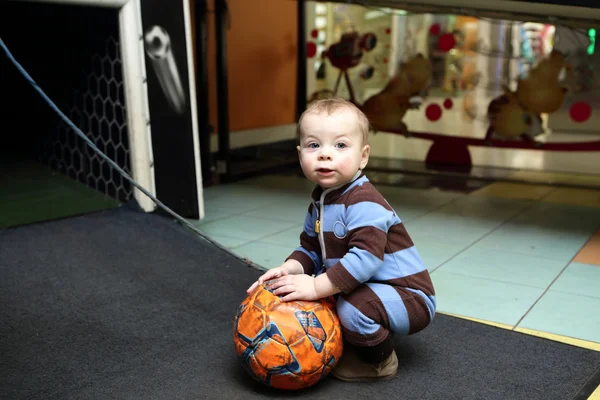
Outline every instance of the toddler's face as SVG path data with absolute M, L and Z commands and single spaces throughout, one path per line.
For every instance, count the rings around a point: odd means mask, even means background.
M 325 113 L 313 113 L 307 114 L 303 117 L 301 129 L 301 139 L 298 149 L 301 166 L 306 178 L 325 189 L 347 183 L 356 173 L 359 169 L 363 169 L 367 165 L 370 147 L 363 143 L 363 137 L 359 127 L 358 119 L 354 111 L 347 109 L 340 109 L 329 115 Z

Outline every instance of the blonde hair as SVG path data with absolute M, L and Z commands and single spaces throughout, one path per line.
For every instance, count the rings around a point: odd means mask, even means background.
M 365 114 L 353 103 L 345 99 L 338 97 L 332 97 L 330 98 L 320 99 L 310 104 L 300 117 L 297 124 L 297 138 L 300 139 L 302 134 L 301 127 L 302 121 L 305 115 L 312 113 L 319 114 L 324 113 L 330 115 L 339 110 L 345 108 L 355 112 L 358 120 L 359 128 L 363 138 L 363 144 L 367 144 L 370 125 L 369 121 Z

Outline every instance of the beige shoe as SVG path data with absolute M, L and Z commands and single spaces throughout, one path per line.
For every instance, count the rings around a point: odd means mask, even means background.
M 336 378 L 343 381 L 352 382 L 359 382 L 390 379 L 396 376 L 398 367 L 398 359 L 394 350 L 389 357 L 378 365 L 366 363 L 360 359 L 350 345 L 344 349 L 342 357 L 331 373 Z

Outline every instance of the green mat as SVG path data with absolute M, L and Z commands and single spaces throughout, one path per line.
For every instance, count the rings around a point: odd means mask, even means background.
M 0 229 L 51 220 L 119 207 L 120 202 L 53 170 L 41 164 L 28 161 L 1 161 L 0 166 Z

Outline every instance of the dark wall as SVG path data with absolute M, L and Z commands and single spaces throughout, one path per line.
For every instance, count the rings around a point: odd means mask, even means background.
M 118 27 L 117 10 L 108 9 L 7 1 L 0 4 L 0 36 L 16 59 L 48 95 L 61 107 L 68 107 L 67 97 L 74 88 L 84 88 L 86 77 L 81 74 L 86 65 L 90 63 L 92 55 L 103 46 L 107 33 L 115 32 L 118 38 Z M 15 145 L 23 146 L 45 135 L 46 130 L 52 130 L 59 121 L 57 116 L 27 82 L 3 54 L 0 61 L 0 89 L 6 110 L 6 117 L 19 125 L 19 130 L 12 130 L 10 136 Z M 7 129 L 4 123 L 3 130 Z
M 0 3 L 0 36 L 15 58 L 57 106 L 108 156 L 127 170 L 128 164 L 128 147 L 121 65 L 118 46 L 119 32 L 117 9 L 9 1 Z M 39 161 L 106 194 L 126 200 L 130 193 L 129 184 L 94 153 L 91 149 L 58 115 L 28 82 L 2 52 L 0 56 L 0 96 L 3 105 L 1 131 L 3 143 L 0 147 L 1 156 Z

